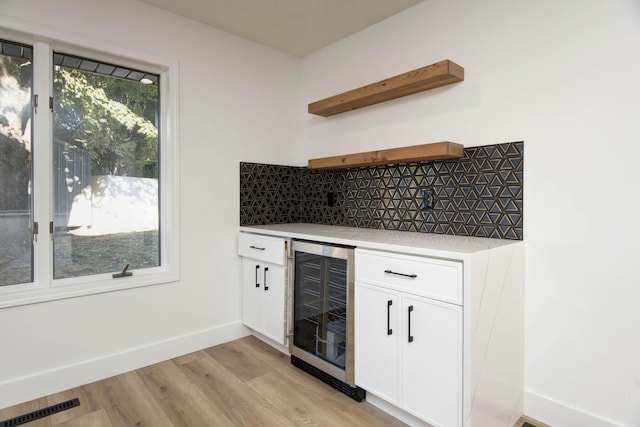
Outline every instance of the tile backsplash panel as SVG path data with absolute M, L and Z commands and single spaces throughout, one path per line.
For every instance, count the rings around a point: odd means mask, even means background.
M 240 225 L 256 225 L 282 223 L 292 223 L 301 222 L 301 179 L 305 168 L 297 167 L 240 162 Z
M 523 240 L 523 141 L 485 146 L 466 148 L 464 158 L 453 160 L 418 162 L 334 170 L 311 170 L 307 168 L 249 163 L 240 163 L 240 225 L 252 225 L 299 222 L 432 233 Z M 433 209 L 424 209 L 424 191 L 432 192 Z

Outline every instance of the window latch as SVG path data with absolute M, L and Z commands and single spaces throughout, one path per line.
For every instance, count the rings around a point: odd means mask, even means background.
M 127 270 L 129 266 L 129 264 L 128 263 L 120 273 L 116 273 L 112 275 L 112 278 L 119 278 L 131 276 L 134 274 L 132 272 L 128 272 Z

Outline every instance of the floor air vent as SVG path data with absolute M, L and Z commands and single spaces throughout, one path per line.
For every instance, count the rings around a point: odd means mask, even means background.
M 359 387 L 353 387 L 337 379 L 323 371 L 293 355 L 291 357 L 291 363 L 295 366 L 312 375 L 357 401 L 362 402 L 366 394 L 365 390 Z
M 0 421 L 0 427 L 12 427 L 21 425 L 66 410 L 80 405 L 78 397 L 77 398 L 41 409 L 4 421 Z

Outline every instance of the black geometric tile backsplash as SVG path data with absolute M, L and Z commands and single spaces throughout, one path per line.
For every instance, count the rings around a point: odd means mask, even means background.
M 334 170 L 311 170 L 306 168 L 247 163 L 240 164 L 240 225 L 300 222 L 445 234 L 523 240 L 523 141 L 486 146 L 466 148 L 464 157 L 457 160 L 418 162 Z M 431 192 L 434 204 L 432 209 L 424 209 L 425 190 Z
M 301 206 L 300 202 L 301 192 L 301 177 L 305 168 L 240 162 L 240 225 L 253 225 L 300 222 L 301 214 Z

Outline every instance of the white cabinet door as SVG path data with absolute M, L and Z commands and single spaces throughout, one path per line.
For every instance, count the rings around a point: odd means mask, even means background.
M 402 400 L 404 409 L 434 426 L 453 427 L 462 425 L 462 307 L 408 294 L 403 294 L 402 306 L 404 331 L 406 336 L 402 337 L 403 345 L 402 360 Z
M 262 270 L 265 264 L 264 262 L 249 258 L 243 258 L 242 302 L 242 320 L 245 325 L 257 331 L 261 331 L 263 326 L 262 322 L 264 317 L 263 310 Z
M 266 263 L 262 270 L 262 285 L 261 289 L 262 295 L 262 299 L 263 327 L 261 333 L 279 343 L 285 345 L 286 334 L 285 295 L 286 271 L 284 266 Z
M 266 262 L 244 257 L 243 262 L 242 301 L 242 320 L 244 324 L 252 329 L 285 346 L 286 337 L 285 296 L 286 270 L 284 266 L 277 265 Z
M 383 399 L 395 405 L 400 405 L 400 353 L 401 349 L 400 298 L 400 293 L 383 288 L 356 282 L 354 299 L 355 305 L 355 380 L 356 384 Z

